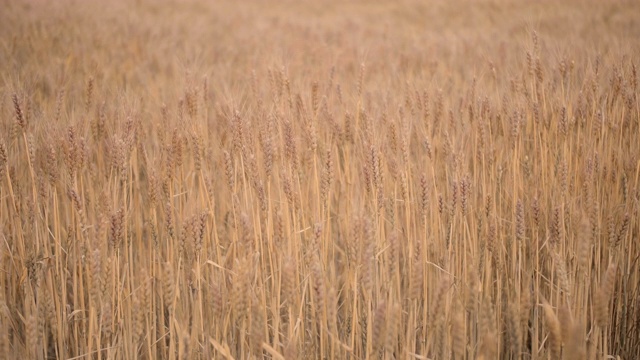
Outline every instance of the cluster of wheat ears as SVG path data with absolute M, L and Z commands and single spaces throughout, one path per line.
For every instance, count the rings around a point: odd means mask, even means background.
M 51 7 L 46 15 L 24 3 L 13 3 L 0 18 L 4 59 L 0 103 L 0 358 L 61 359 L 594 359 L 640 358 L 640 137 L 638 85 L 638 43 L 618 44 L 613 24 L 588 47 L 552 49 L 553 31 L 523 28 L 515 45 L 466 33 L 419 38 L 428 49 L 418 50 L 410 35 L 411 13 L 353 3 L 344 17 L 329 13 L 310 26 L 268 9 L 271 5 L 225 3 L 230 18 L 203 15 L 217 11 L 198 1 L 119 4 L 130 12 L 98 15 L 87 5 L 53 5 L 36 1 L 34 6 Z M 401 18 L 396 26 L 369 28 L 368 13 L 378 11 Z M 174 25 L 192 18 L 197 29 L 214 29 L 204 44 L 194 31 Z M 181 63 L 193 47 L 216 49 L 195 55 L 192 64 Z M 348 49 L 364 41 L 370 52 L 355 54 Z M 162 43 L 177 38 L 167 46 L 184 55 L 168 56 Z M 422 9 L 424 17 L 435 22 L 439 12 Z M 491 53 L 479 54 L 470 43 L 477 41 Z M 490 3 L 476 11 L 497 12 Z M 261 32 L 272 44 L 251 37 Z M 273 55 L 281 49 L 291 57 Z

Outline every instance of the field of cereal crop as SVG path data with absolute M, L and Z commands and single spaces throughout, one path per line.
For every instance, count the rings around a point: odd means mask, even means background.
M 634 1 L 416 0 L 216 1 L 194 0 L 81 1 L 0 0 L 0 359 L 640 359 L 640 3 Z

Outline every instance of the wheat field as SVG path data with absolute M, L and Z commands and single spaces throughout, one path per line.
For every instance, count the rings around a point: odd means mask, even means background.
M 2 0 L 0 16 L 0 359 L 640 359 L 640 103 L 638 83 L 640 60 L 640 3 L 634 1 L 550 0 L 317 1 L 93 0 Z

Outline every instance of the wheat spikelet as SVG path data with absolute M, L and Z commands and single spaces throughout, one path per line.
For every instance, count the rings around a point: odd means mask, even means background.
M 331 283 L 327 283 L 326 288 L 326 298 L 327 298 L 325 306 L 326 306 L 326 316 L 327 326 L 332 333 L 335 333 L 337 327 L 338 313 L 337 300 L 338 302 L 337 292 L 335 287 Z
M 615 285 L 615 280 L 617 269 L 617 265 L 615 262 L 611 262 L 608 267 L 605 274 L 595 295 L 595 316 L 597 324 L 602 327 L 607 327 L 609 320 L 609 309 L 608 305 Z
M 321 191 L 321 197 L 324 203 L 326 204 L 328 200 L 328 194 L 330 190 L 333 181 L 334 175 L 334 168 L 331 149 L 326 151 L 325 160 L 322 176 Z
M 6 146 L 3 141 L 0 140 L 0 180 L 1 178 L 3 182 L 6 171 L 7 161 L 8 158 Z
M 436 336 L 434 353 L 437 354 L 437 358 L 444 358 L 445 354 L 446 333 L 445 329 L 446 327 L 446 317 L 445 313 L 446 297 L 450 284 L 449 278 L 445 275 L 441 279 L 434 299 L 431 308 L 431 313 L 430 315 L 431 321 L 435 323 L 435 336 Z
M 173 265 L 169 262 L 165 262 L 163 270 L 163 297 L 165 305 L 168 309 L 172 310 L 175 303 L 176 291 L 176 281 L 174 276 Z
M 375 248 L 373 233 L 373 227 L 369 218 L 365 218 L 363 226 L 363 244 L 364 250 L 362 253 L 361 266 L 361 284 L 363 291 L 370 293 L 375 289 L 373 287 L 374 283 L 375 272 L 374 263 L 375 262 L 374 255 Z
M 445 274 L 441 279 L 434 298 L 431 309 L 432 310 L 431 314 L 431 318 L 435 321 L 442 318 L 442 312 L 445 305 L 446 295 L 449 289 L 450 283 L 449 279 Z
M 423 173 L 420 178 L 421 200 L 421 207 L 420 207 L 423 218 L 426 218 L 429 205 L 428 183 L 426 177 Z
M 560 359 L 560 353 L 561 349 L 562 341 L 561 329 L 559 321 L 553 309 L 549 303 L 545 300 L 542 305 L 543 306 L 546 325 L 550 333 L 549 340 L 549 349 L 551 353 L 551 358 L 556 359 Z
M 387 305 L 385 301 L 381 301 L 376 308 L 374 315 L 373 324 L 372 341 L 375 351 L 379 351 L 383 349 L 386 342 L 387 311 Z
M 461 211 L 463 216 L 466 216 L 467 212 L 468 204 L 468 200 L 471 194 L 471 181 L 469 177 L 469 175 L 465 175 L 462 179 L 460 183 L 460 192 L 461 198 L 460 205 Z
M 219 317 L 223 316 L 224 302 L 222 295 L 222 291 L 220 286 L 216 281 L 212 279 L 212 283 L 210 287 L 210 304 L 212 308 L 212 312 L 214 316 Z
M 520 298 L 520 308 L 519 313 L 520 311 L 519 317 L 522 325 L 526 328 L 528 322 L 531 315 L 532 299 L 531 295 L 531 288 L 526 282 L 521 291 Z
M 464 359 L 466 350 L 466 338 L 464 308 L 461 306 L 456 306 L 456 310 L 453 315 L 451 332 L 453 341 L 453 353 L 456 359 Z
M 511 346 L 511 350 L 513 354 L 517 357 L 521 353 L 522 349 L 522 331 L 520 315 L 520 304 L 515 302 L 514 302 L 509 305 L 508 306 L 506 315 L 509 340 Z
M 134 311 L 133 315 L 132 328 L 134 340 L 138 341 L 142 337 L 145 327 L 145 314 L 146 308 L 143 307 L 144 303 L 142 301 L 139 296 L 134 296 L 133 299 L 132 310 Z
M 518 199 L 516 204 L 515 217 L 515 231 L 516 239 L 520 240 L 520 241 L 524 240 L 525 236 L 524 210 L 524 206 L 521 199 Z
M 396 348 L 398 341 L 398 335 L 402 333 L 402 307 L 398 303 L 390 305 L 386 318 L 387 325 L 385 326 L 386 330 L 386 351 L 389 353 L 393 353 Z
M 91 298 L 95 305 L 100 303 L 100 291 L 102 280 L 102 256 L 99 248 L 97 246 L 96 249 L 92 252 L 91 256 L 90 269 L 89 273 L 91 286 L 90 291 Z
M 107 256 L 102 273 L 100 287 L 100 292 L 103 300 L 108 299 L 111 294 L 111 287 L 113 272 L 114 271 L 113 266 L 113 261 L 111 256 Z
M 410 286 L 408 293 L 410 299 L 420 299 L 422 295 L 423 291 L 423 284 L 424 278 L 423 267 L 422 263 L 419 258 L 414 261 L 411 269 Z
M 550 234 L 550 239 L 551 243 L 554 247 L 560 243 L 562 239 L 561 215 L 559 207 L 555 207 L 552 214 Z
M 113 330 L 113 317 L 112 310 L 110 302 L 105 302 L 102 306 L 100 311 L 100 315 L 101 331 L 103 336 L 107 339 L 111 337 Z
M 590 263 L 591 248 L 592 244 L 591 233 L 591 226 L 589 218 L 583 213 L 579 227 L 578 242 L 577 254 L 576 254 L 580 266 L 583 271 L 587 271 Z
M 399 268 L 399 264 L 401 251 L 401 245 L 398 233 L 395 229 L 388 235 L 389 250 L 388 253 L 388 260 L 389 264 L 388 269 L 388 275 L 390 279 L 393 279 Z
M 147 270 L 144 268 L 141 269 L 140 298 L 140 304 L 143 309 L 148 309 L 151 307 L 152 297 L 152 287 L 150 284 L 150 279 Z
M 254 356 L 258 357 L 262 357 L 262 344 L 267 338 L 264 329 L 264 322 L 265 322 L 261 307 L 254 304 L 251 309 L 251 331 L 250 335 L 251 345 L 251 350 Z
M 393 121 L 389 123 L 387 134 L 390 148 L 393 153 L 397 152 L 398 142 L 397 128 L 395 122 L 394 123 Z
M 313 284 L 315 299 L 317 307 L 317 315 L 322 319 L 326 314 L 327 288 L 324 271 L 321 266 L 320 262 L 316 253 L 314 252 L 313 258 L 311 261 L 311 272 Z
M 34 313 L 30 314 L 26 317 L 25 324 L 25 331 L 26 337 L 28 344 L 28 352 L 32 358 L 36 357 L 38 350 L 39 336 L 38 327 L 38 323 L 37 310 L 33 309 Z
M 16 122 L 20 128 L 23 132 L 26 131 L 26 118 L 23 112 L 19 102 L 17 94 L 14 93 L 12 96 L 13 105 L 15 110 Z
M 557 315 L 558 321 L 560 325 L 561 336 L 562 340 L 566 342 L 572 329 L 574 320 L 570 309 L 568 304 L 565 302 L 558 308 Z
M 248 259 L 243 259 L 242 261 L 236 260 L 235 267 L 235 275 L 232 283 L 231 300 L 233 309 L 236 314 L 236 319 L 242 319 L 247 315 L 249 306 L 248 298 L 249 294 L 249 288 L 251 280 L 249 278 L 249 263 Z
M 350 233 L 346 241 L 346 253 L 347 259 L 349 266 L 354 266 L 360 259 L 361 255 L 360 251 L 362 247 L 362 240 L 364 221 L 361 217 L 357 217 L 352 220 L 351 224 Z
M 171 158 L 173 162 L 173 168 L 179 168 L 182 166 L 183 158 L 183 140 L 182 136 L 177 128 L 175 128 L 172 133 L 171 144 L 171 154 L 172 154 Z M 181 110 L 181 107 L 178 108 Z
M 202 143 L 203 141 L 201 137 L 198 133 L 194 133 L 191 135 L 192 143 L 192 148 L 195 170 L 197 171 L 201 171 L 202 167 L 202 156 L 203 150 Z
M 621 242 L 622 242 L 626 235 L 628 231 L 630 219 L 630 215 L 627 211 L 624 216 L 618 232 L 613 245 L 614 248 L 617 248 Z
M 558 278 L 559 286 L 562 291 L 566 294 L 570 294 L 570 284 L 567 271 L 565 262 L 562 256 L 559 252 L 553 252 L 552 256 L 553 256 Z
M 275 117 L 270 113 L 266 126 L 262 127 L 264 132 L 261 137 L 263 140 L 263 152 L 264 156 L 263 161 L 264 169 L 267 179 L 271 178 L 273 170 L 275 153 L 272 135 L 276 130 Z
M 91 105 L 92 105 L 94 89 L 94 78 L 90 77 L 87 83 L 86 91 L 85 96 L 85 110 L 88 112 Z
M 294 258 L 290 257 L 283 261 L 283 266 L 281 272 L 281 287 L 282 295 L 283 299 L 287 304 L 292 305 L 295 286 L 295 272 L 296 266 Z

